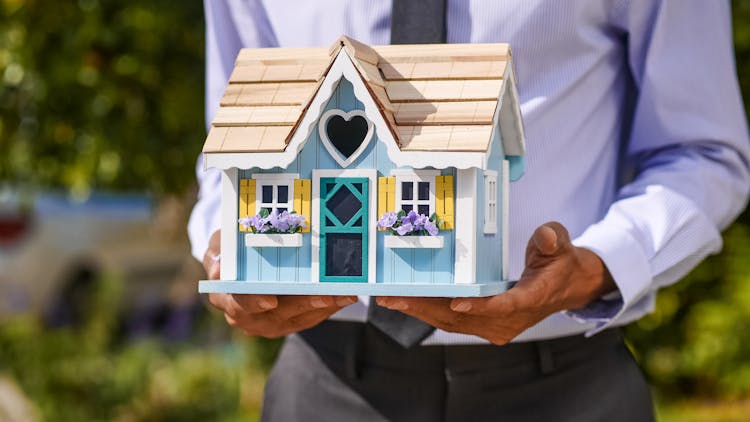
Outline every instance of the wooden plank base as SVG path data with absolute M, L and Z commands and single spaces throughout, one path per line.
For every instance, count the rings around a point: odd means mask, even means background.
M 199 285 L 199 293 L 263 294 L 298 295 L 358 295 L 391 296 L 440 297 L 481 297 L 495 295 L 505 291 L 514 285 L 515 281 L 503 281 L 468 284 L 460 284 L 446 283 L 442 284 L 368 283 L 327 282 L 315 283 L 289 282 L 260 282 L 238 281 L 200 280 Z

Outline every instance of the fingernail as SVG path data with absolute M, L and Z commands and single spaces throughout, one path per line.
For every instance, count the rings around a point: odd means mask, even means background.
M 265 299 L 259 299 L 257 303 L 259 308 L 266 310 L 273 308 L 274 306 L 269 300 Z
M 328 306 L 328 304 L 320 297 L 315 296 L 311 298 L 310 303 L 311 301 L 311 306 L 315 308 L 324 308 Z
M 390 309 L 397 310 L 403 310 L 407 309 L 408 306 L 404 301 L 398 300 L 394 301 L 389 305 L 385 305 Z
M 467 302 L 460 302 L 458 303 L 452 307 L 453 310 L 457 312 L 466 312 L 470 310 L 472 306 L 471 303 Z
M 352 298 L 348 297 L 337 297 L 335 300 L 337 305 L 341 307 L 346 306 L 353 304 L 356 300 Z

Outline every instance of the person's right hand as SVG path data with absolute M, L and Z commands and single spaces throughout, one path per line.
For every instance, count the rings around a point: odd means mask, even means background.
M 226 319 L 229 324 L 242 330 L 248 335 L 255 335 L 272 338 L 280 337 L 312 327 L 323 321 L 342 308 L 357 302 L 357 296 L 334 296 L 306 295 L 292 296 L 210 293 L 208 298 L 211 304 L 224 313 Z M 215 231 L 210 239 L 208 249 L 204 255 L 203 264 L 210 280 L 220 280 L 220 263 L 218 259 L 220 252 L 220 231 Z

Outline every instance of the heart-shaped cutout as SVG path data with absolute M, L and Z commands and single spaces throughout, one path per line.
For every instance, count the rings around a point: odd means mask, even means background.
M 368 129 L 368 122 L 363 116 L 353 116 L 348 120 L 344 119 L 341 115 L 332 115 L 326 123 L 326 129 L 329 140 L 333 145 L 344 157 L 349 158 L 359 147 L 364 141 L 366 137 Z
M 355 110 L 348 112 L 343 112 L 342 110 L 334 109 L 324 113 L 319 122 L 319 134 L 326 148 L 332 156 L 342 167 L 346 167 L 358 157 L 364 150 L 372 136 L 373 129 L 373 125 L 365 116 L 363 110 Z

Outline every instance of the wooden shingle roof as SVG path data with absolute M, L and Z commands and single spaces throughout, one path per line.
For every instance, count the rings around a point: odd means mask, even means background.
M 279 152 L 284 151 L 302 117 L 325 77 L 328 70 L 342 48 L 346 51 L 379 108 L 401 151 L 447 151 L 482 152 L 489 148 L 494 118 L 504 86 L 510 55 L 508 44 L 461 44 L 368 46 L 347 37 L 342 37 L 330 48 L 266 48 L 241 50 L 203 149 L 203 153 L 242 152 Z

